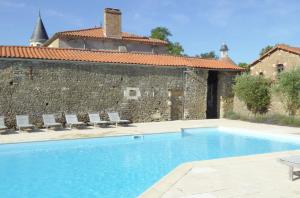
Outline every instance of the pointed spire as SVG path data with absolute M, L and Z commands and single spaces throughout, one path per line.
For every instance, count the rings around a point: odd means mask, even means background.
M 33 46 L 37 46 L 41 45 L 46 42 L 49 38 L 46 30 L 42 20 L 40 10 L 39 13 L 35 28 L 31 37 L 30 41 L 30 45 Z

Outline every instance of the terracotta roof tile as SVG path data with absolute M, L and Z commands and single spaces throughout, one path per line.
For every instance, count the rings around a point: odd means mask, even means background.
M 106 39 L 108 38 L 104 36 L 103 29 L 99 27 L 95 28 L 86 29 L 70 31 L 59 32 L 57 33 L 45 43 L 45 46 L 49 45 L 51 42 L 57 38 L 62 37 L 70 37 L 72 38 L 76 37 L 80 38 L 80 37 L 84 38 L 99 39 Z M 142 42 L 146 44 L 166 45 L 168 43 L 167 42 L 162 40 L 150 38 L 151 37 L 145 37 L 123 32 L 122 35 L 122 40 L 127 41 L 133 41 Z
M 210 69 L 227 70 L 243 70 L 242 68 L 235 65 L 227 61 L 207 59 L 196 58 L 180 56 L 162 55 L 135 53 L 112 52 L 104 51 L 85 50 L 77 49 L 70 49 L 54 48 L 38 47 L 16 46 L 0 46 L 0 58 L 9 58 L 32 59 L 54 60 L 77 61 L 95 62 L 106 63 L 133 64 L 145 65 L 164 66 L 168 66 L 189 67 Z
M 300 48 L 296 47 L 294 47 L 287 45 L 283 44 L 279 44 L 275 46 L 267 52 L 262 56 L 260 57 L 252 63 L 250 64 L 251 68 L 253 66 L 274 52 L 280 49 L 281 50 L 282 50 L 295 54 L 300 55 Z

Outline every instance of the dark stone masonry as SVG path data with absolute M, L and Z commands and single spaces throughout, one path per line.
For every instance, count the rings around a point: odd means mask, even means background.
M 81 120 L 85 120 L 87 112 L 100 112 L 105 120 L 107 111 L 118 111 L 122 117 L 137 122 L 160 121 L 178 119 L 206 119 L 207 70 L 181 67 L 130 65 L 123 65 L 80 62 L 46 61 L 44 60 L 0 59 L 0 72 L 0 109 L 2 114 L 8 118 L 7 123 L 10 127 L 15 126 L 15 115 L 22 114 L 28 114 L 34 125 L 41 126 L 42 124 L 41 115 L 47 113 L 54 113 L 63 122 L 63 113 L 76 113 L 80 116 Z

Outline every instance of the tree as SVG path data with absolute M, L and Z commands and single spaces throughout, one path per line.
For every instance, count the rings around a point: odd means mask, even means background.
M 267 47 L 262 48 L 259 55 L 262 56 L 273 48 L 273 46 L 269 45 L 265 46 Z
M 199 55 L 196 55 L 196 57 L 198 57 L 208 59 L 218 59 L 219 58 L 215 53 L 214 51 L 210 51 L 210 52 L 203 53 Z
M 238 64 L 238 66 L 246 69 L 248 68 L 248 64 L 246 63 L 241 62 L 241 63 Z
M 238 64 L 238 66 L 243 68 L 246 69 L 246 72 L 249 72 L 250 68 L 249 69 L 249 64 L 242 62 Z
M 286 111 L 287 111 L 289 115 L 294 116 L 299 108 L 300 108 L 300 69 L 295 69 L 293 70 L 284 72 L 280 74 L 279 74 L 277 83 L 276 84 L 274 89 L 281 97 L 282 101 L 285 105 Z
M 180 43 L 177 42 L 173 43 L 171 43 L 173 42 L 169 43 L 168 47 L 167 47 L 169 52 L 174 55 L 182 55 L 184 51 L 184 50 Z
M 169 39 L 170 36 L 172 36 L 171 32 L 165 27 L 158 27 L 151 30 L 151 38 L 159 39 L 168 42 L 167 49 L 170 54 L 175 55 L 183 55 L 184 50 L 182 46 L 179 42 L 171 42 Z
M 159 39 L 165 41 L 170 42 L 168 38 L 173 35 L 171 33 L 166 27 L 158 27 L 151 30 L 151 38 Z
M 252 76 L 246 73 L 245 73 L 240 76 L 238 76 L 235 80 L 235 84 L 233 88 L 234 91 L 238 98 L 243 101 L 246 105 L 248 109 L 256 115 L 258 113 L 262 114 L 267 112 L 270 105 L 271 99 L 271 93 L 270 89 L 271 81 L 261 76 Z

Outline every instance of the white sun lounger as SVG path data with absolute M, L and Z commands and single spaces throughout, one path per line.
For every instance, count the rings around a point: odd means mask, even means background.
M 72 128 L 72 126 L 85 126 L 85 123 L 81 122 L 79 122 L 77 116 L 74 114 L 67 114 L 65 115 L 66 121 L 66 125 L 70 127 L 71 130 Z
M 116 126 L 119 124 L 123 125 L 127 125 L 131 122 L 128 120 L 121 120 L 119 115 L 118 112 L 108 112 L 109 120 L 110 118 L 111 123 L 116 124 Z
M 18 130 L 21 131 L 23 129 L 34 129 L 35 127 L 35 126 L 29 123 L 29 116 L 27 115 L 17 115 L 16 118 L 16 122 Z
M 4 117 L 5 116 L 0 116 L 0 129 L 1 131 L 5 130 L 3 131 L 7 130 L 7 128 L 5 124 Z
M 110 122 L 106 121 L 101 120 L 101 119 L 98 113 L 90 113 L 88 114 L 89 116 L 89 122 L 90 120 L 89 124 L 93 125 L 95 127 L 98 125 L 108 125 L 109 123 Z
M 46 129 L 53 128 L 62 127 L 62 124 L 61 123 L 57 123 L 55 120 L 55 116 L 52 114 L 43 114 L 42 118 L 43 117 L 44 126 Z
M 293 177 L 295 174 L 294 169 L 296 168 L 300 168 L 300 155 L 293 155 L 295 156 L 284 157 L 279 159 L 280 162 L 288 166 L 289 166 L 289 178 L 292 182 L 294 178 Z

